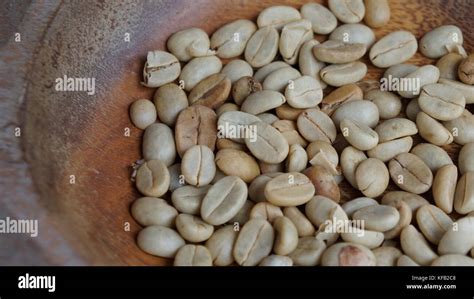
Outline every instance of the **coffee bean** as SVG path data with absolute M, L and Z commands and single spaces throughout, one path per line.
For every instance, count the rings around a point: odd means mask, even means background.
M 202 202 L 201 209 L 201 217 L 208 223 L 215 225 L 219 225 L 225 223 L 235 216 L 245 203 L 248 193 L 247 187 L 244 181 L 235 176 L 227 176 L 215 183 L 209 190 Z

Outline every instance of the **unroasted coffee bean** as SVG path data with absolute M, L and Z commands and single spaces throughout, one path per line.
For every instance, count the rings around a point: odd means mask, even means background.
M 474 171 L 474 142 L 472 142 L 464 145 L 459 153 L 458 160 L 459 169 L 461 174 Z
M 356 82 L 364 78 L 367 72 L 367 66 L 363 63 L 359 61 L 347 63 L 339 64 L 334 64 L 326 67 L 322 69 L 320 73 L 321 79 L 329 85 L 338 87 L 344 85 Z
M 253 155 L 260 160 L 266 163 L 274 163 L 274 164 L 282 162 L 287 156 L 289 151 L 289 147 L 288 143 L 278 130 L 267 124 L 259 121 L 255 123 L 251 124 L 253 126 L 255 135 L 256 135 L 254 139 L 250 138 L 245 139 L 245 142 L 248 148 Z
M 358 197 L 347 202 L 342 205 L 343 210 L 344 210 L 349 217 L 352 217 L 353 213 L 354 213 L 362 208 L 373 205 L 378 205 L 379 203 L 375 200 L 371 198 L 365 197 Z
M 173 207 L 169 205 L 166 201 L 160 198 L 148 197 L 141 197 L 134 202 L 131 207 L 131 213 L 134 219 L 138 222 L 143 226 L 158 225 L 169 227 L 174 227 L 175 219 L 178 214 L 177 210 Z
M 406 63 L 402 63 L 400 64 L 396 64 L 389 67 L 384 73 L 383 78 L 387 79 L 391 78 L 390 77 L 399 79 L 403 78 L 409 74 L 412 73 L 418 69 L 419 67 L 415 65 Z
M 324 113 L 316 109 L 308 109 L 301 113 L 298 117 L 297 122 L 297 126 L 299 131 L 303 137 L 309 141 L 313 141 L 320 140 L 325 141 L 331 143 L 335 140 L 336 134 L 336 128 L 334 124 L 330 118 Z
M 239 232 L 235 230 L 233 225 L 227 225 L 215 231 L 213 235 L 207 240 L 205 245 L 208 249 L 211 255 L 212 259 L 214 265 L 219 266 L 227 266 L 231 265 L 234 261 L 233 252 L 234 245 L 237 238 Z
M 209 250 L 205 247 L 201 245 L 193 245 L 189 244 L 180 248 L 175 257 L 174 266 L 212 266 L 212 258 Z
M 212 109 L 199 105 L 194 105 L 183 110 L 179 115 L 176 122 L 175 131 L 175 138 L 177 151 L 181 158 L 189 148 L 195 145 L 205 145 L 213 151 L 215 147 L 215 143 L 217 138 L 217 131 L 216 126 L 217 118 L 215 113 Z
M 444 126 L 451 132 L 453 133 L 454 142 L 458 144 L 463 145 L 467 143 L 474 142 L 474 115 L 470 113 L 466 108 L 462 113 L 460 117 L 449 121 L 443 122 Z
M 240 19 L 227 24 L 215 31 L 211 38 L 210 43 L 211 48 L 216 50 L 217 57 L 225 58 L 229 58 L 236 57 L 242 54 L 244 51 L 248 41 L 253 34 L 257 29 L 256 25 L 250 20 Z
M 320 195 L 316 195 L 306 204 L 305 208 L 305 212 L 309 220 L 317 227 L 319 227 L 323 224 L 329 222 L 333 224 L 338 221 L 347 221 L 348 218 L 342 207 L 331 199 Z
M 169 51 L 173 54 L 181 61 L 186 62 L 195 57 L 200 57 L 204 56 L 213 55 L 214 51 L 210 50 L 210 43 L 209 38 L 206 32 L 201 29 L 197 28 L 188 28 L 175 33 L 168 39 L 167 43 L 167 47 Z
M 232 86 L 232 97 L 234 100 L 236 104 L 241 105 L 248 96 L 254 93 L 262 90 L 262 86 L 261 85 L 254 77 L 246 76 L 237 80 Z
M 299 53 L 298 61 L 298 65 L 302 75 L 305 76 L 310 76 L 316 79 L 320 85 L 324 89 L 327 85 L 321 79 L 320 74 L 320 70 L 326 66 L 326 64 L 317 60 L 314 56 L 312 50 L 315 45 L 319 44 L 318 40 L 311 39 L 313 40 L 306 41 L 302 46 Z
M 371 158 L 377 158 L 383 162 L 387 162 L 393 158 L 397 155 L 401 153 L 405 153 L 409 152 L 413 144 L 413 138 L 409 136 L 384 142 L 379 144 L 373 148 L 367 151 L 367 155 Z
M 408 104 L 405 111 L 407 118 L 413 121 L 416 121 L 416 117 L 417 115 L 421 110 L 421 109 L 418 104 L 418 99 L 414 98 L 416 99 L 412 99 Z
M 450 86 L 454 88 L 458 91 L 462 93 L 466 100 L 466 104 L 470 104 L 474 103 L 474 87 L 473 85 L 465 84 L 461 82 L 453 80 L 440 78 L 438 82 L 438 83 L 443 84 Z
M 400 218 L 396 226 L 389 230 L 384 232 L 384 236 L 386 240 L 397 238 L 400 236 L 401 231 L 411 223 L 413 217 L 413 213 L 408 203 L 404 201 L 400 198 L 396 198 L 396 199 L 391 201 L 387 203 L 388 206 L 392 206 L 399 212 Z M 428 203 L 425 204 L 428 205 Z
M 424 266 L 430 265 L 438 256 L 431 248 L 430 246 L 423 236 L 413 225 L 409 225 L 401 232 L 400 241 L 403 251 L 417 263 Z
M 414 135 L 418 133 L 417 127 L 415 123 L 407 119 L 401 118 L 394 118 L 385 121 L 379 124 L 375 129 L 379 136 L 379 142 L 385 142 L 397 139 L 398 138 Z
M 443 255 L 448 254 L 459 254 L 466 255 L 474 246 L 474 234 L 472 233 L 474 229 L 474 217 L 469 216 L 458 219 L 448 231 L 444 234 L 439 243 L 438 250 L 439 254 Z
M 396 266 L 397 264 L 397 260 L 403 255 L 401 251 L 398 249 L 394 247 L 387 246 L 384 246 L 371 250 L 376 258 L 376 265 L 379 266 Z
M 397 261 L 397 266 L 406 267 L 421 266 L 414 261 L 410 257 L 406 255 L 401 255 Z
M 261 218 L 266 220 L 271 223 L 278 217 L 283 216 L 283 213 L 280 207 L 274 205 L 267 202 L 258 202 L 252 209 L 250 213 L 250 218 Z
M 389 167 L 390 175 L 395 184 L 403 190 L 418 194 L 426 192 L 432 185 L 433 176 L 431 171 L 428 167 L 421 159 L 414 155 L 409 153 L 401 153 L 389 162 Z
M 344 85 L 338 88 L 333 91 L 322 100 L 321 111 L 331 116 L 335 110 L 336 110 L 343 104 L 352 100 L 363 100 L 363 93 L 361 89 L 355 84 L 347 84 L 349 85 Z
M 179 212 L 194 215 L 199 215 L 202 201 L 211 186 L 210 185 L 199 187 L 191 186 L 187 185 L 179 188 L 173 191 L 171 198 L 173 205 Z
M 353 0 L 349 1 L 345 0 L 329 0 L 328 5 L 330 9 L 334 14 L 337 18 L 339 20 L 344 23 L 357 23 L 361 21 L 364 17 L 365 13 L 365 8 L 364 4 L 362 0 Z
M 436 145 L 440 146 L 447 145 L 453 142 L 453 137 L 449 130 L 448 130 L 439 122 L 427 114 L 423 112 L 419 112 L 416 119 L 416 123 L 419 130 L 419 135 L 429 142 Z
M 147 61 L 145 64 L 143 71 L 143 82 L 142 84 L 148 87 L 159 87 L 175 80 L 179 76 L 181 71 L 181 67 L 179 62 L 177 58 L 171 54 L 163 51 L 149 51 L 147 57 Z
M 242 151 L 234 149 L 224 149 L 217 152 L 215 161 L 220 170 L 225 174 L 231 176 L 236 176 L 240 178 L 244 181 L 248 183 L 252 182 L 260 173 L 260 169 L 258 164 L 254 158 L 248 154 Z
M 385 25 L 389 22 L 390 18 L 390 9 L 388 0 L 364 0 L 365 8 L 366 10 L 364 20 L 367 25 L 373 28 L 377 28 L 381 27 Z
M 184 214 L 179 214 L 176 218 L 176 227 L 181 236 L 187 241 L 195 243 L 199 243 L 204 241 L 208 239 L 212 234 L 214 230 L 213 226 L 205 222 L 198 217 L 192 215 Z
M 393 118 L 399 115 L 401 111 L 402 105 L 400 98 L 395 94 L 387 91 L 383 91 L 378 89 L 374 89 L 365 94 L 364 97 L 365 99 L 373 102 L 378 107 L 379 113 L 381 119 L 388 119 Z
M 427 33 L 421 38 L 420 43 L 420 52 L 427 57 L 432 58 L 438 58 L 448 53 L 450 48 L 455 45 L 463 45 L 463 36 L 461 30 L 457 26 L 451 25 L 444 25 L 438 27 Z
M 467 84 L 473 85 L 474 83 L 474 54 L 471 54 L 466 58 L 459 64 L 458 71 L 459 79 L 463 82 Z M 451 79 L 455 80 L 455 78 L 448 78 L 446 79 Z
M 239 265 L 246 266 L 254 266 L 259 264 L 272 250 L 274 239 L 274 232 L 270 223 L 263 219 L 255 218 L 248 221 L 241 229 L 234 246 L 233 253 L 234 259 Z
M 328 248 L 323 254 L 321 264 L 324 266 L 376 266 L 376 258 L 372 251 L 363 245 L 352 243 L 340 242 L 342 243 L 337 243 Z
M 287 100 L 289 105 L 295 108 L 310 108 L 315 106 L 319 104 L 323 98 L 323 94 L 322 89 L 319 83 L 315 78 L 308 76 L 302 76 L 302 77 L 295 79 L 292 84 L 287 86 L 285 92 L 285 96 Z
M 457 181 L 458 174 L 456 165 L 449 164 L 443 166 L 437 170 L 435 177 L 434 176 L 432 191 L 434 200 L 437 206 L 446 213 L 451 213 L 453 209 L 454 198 Z
M 279 43 L 279 50 L 282 57 L 284 61 L 290 64 L 294 64 L 297 62 L 298 56 L 299 51 L 304 42 L 313 39 L 312 23 L 310 21 L 303 19 L 289 23 L 285 24 L 281 32 Z
M 283 211 L 285 217 L 286 217 L 292 221 L 292 222 L 295 226 L 299 237 L 312 236 L 315 232 L 314 226 L 311 223 L 303 213 L 296 207 L 285 207 Z
M 230 93 L 231 87 L 231 81 L 225 74 L 219 73 L 210 76 L 198 83 L 191 91 L 189 95 L 189 101 L 190 105 L 200 105 L 215 109 L 222 105 L 228 97 Z
M 420 143 L 411 149 L 411 153 L 415 155 L 421 159 L 430 169 L 434 174 L 440 168 L 445 165 L 452 165 L 453 162 L 447 152 L 442 148 L 432 144 L 428 143 Z
M 229 103 L 225 103 L 218 108 L 217 107 L 216 113 L 218 118 L 219 117 L 224 113 L 230 111 L 239 111 L 240 109 L 240 108 L 237 104 L 228 102 Z
M 265 196 L 267 201 L 278 206 L 296 206 L 301 205 L 309 201 L 313 196 L 315 192 L 315 188 L 308 177 L 300 173 L 292 173 L 282 174 L 270 180 L 265 187 Z
M 265 112 L 280 106 L 286 102 L 284 95 L 277 91 L 271 90 L 261 90 L 263 91 L 258 91 L 251 94 L 246 98 L 241 107 L 241 111 L 244 112 L 255 115 Z
M 132 103 L 130 107 L 130 118 L 133 123 L 137 128 L 141 129 L 145 129 L 156 121 L 157 115 L 156 109 L 154 104 L 150 101 L 145 99 L 141 99 Z
M 297 129 L 296 125 L 294 121 L 286 120 L 280 120 L 277 118 L 278 119 L 272 122 L 272 126 L 278 130 L 283 136 L 286 140 L 290 146 L 296 144 L 300 145 L 304 148 L 307 144 L 307 141 L 301 136 L 297 130 Z
M 313 166 L 315 165 L 319 165 L 324 167 L 331 171 L 338 165 L 339 159 L 338 154 L 336 150 L 330 143 L 322 141 L 317 140 L 309 144 L 306 149 L 307 155 L 310 160 L 310 162 Z
M 262 82 L 263 82 L 268 75 L 277 70 L 281 68 L 287 67 L 291 66 L 289 64 L 283 61 L 274 61 L 257 70 L 254 76 L 257 81 Z
M 173 127 L 180 112 L 188 107 L 188 99 L 185 92 L 177 85 L 173 83 L 169 83 L 158 88 L 154 95 L 154 101 L 158 115 L 159 119 L 164 123 L 169 126 Z
M 335 40 L 342 41 L 348 43 L 364 44 L 366 47 L 366 49 L 369 49 L 375 41 L 375 36 L 373 31 L 367 26 L 363 24 L 358 23 L 356 24 L 344 24 L 338 27 L 333 31 L 329 37 L 330 40 Z
M 291 144 L 290 148 L 286 163 L 286 170 L 289 172 L 298 172 L 304 170 L 307 164 L 308 160 L 307 154 L 306 153 L 303 147 L 299 144 Z
M 340 128 L 343 135 L 350 144 L 360 150 L 364 151 L 369 150 L 373 148 L 378 144 L 379 138 L 376 132 L 366 125 L 349 119 L 343 119 L 340 123 Z
M 370 197 L 376 197 L 380 195 L 384 192 L 388 185 L 389 181 L 389 173 L 387 168 L 383 162 L 377 159 L 373 158 L 369 158 L 361 162 L 357 167 L 355 174 L 355 178 L 358 188 L 365 196 Z
M 419 208 L 416 214 L 416 219 L 419 227 L 424 236 L 432 243 L 438 245 L 440 240 L 445 233 L 452 227 L 453 222 L 449 216 L 445 214 L 442 210 L 437 207 L 433 205 L 425 205 Z
M 439 120 L 446 121 L 453 120 L 461 116 L 465 107 L 465 97 L 455 89 L 446 85 L 434 83 L 436 84 L 430 84 L 423 87 L 418 99 L 418 103 L 421 109 L 432 117 Z
M 474 172 L 466 172 L 460 179 L 457 184 L 456 189 L 454 200 L 454 208 L 458 214 L 467 214 L 474 211 Z
M 417 97 L 420 93 L 422 88 L 430 84 L 436 83 L 439 79 L 440 73 L 438 68 L 432 65 L 427 65 L 420 67 L 411 73 L 408 74 L 402 79 L 413 82 L 419 82 L 416 84 L 409 85 L 405 88 L 401 88 L 398 92 L 402 97 L 407 98 L 413 98 Z
M 253 137 L 249 135 L 254 133 L 254 128 L 249 125 L 256 122 L 260 122 L 260 120 L 257 116 L 247 113 L 239 111 L 230 111 L 224 113 L 219 117 L 217 125 L 219 129 L 219 138 L 228 138 L 234 141 L 241 143 L 245 143 L 245 137 Z
M 337 24 L 337 20 L 333 13 L 328 9 L 324 6 L 318 3 L 305 3 L 301 8 L 301 14 L 304 19 L 311 21 L 314 33 L 319 34 L 328 34 L 336 28 Z
M 289 6 L 271 6 L 261 11 L 257 19 L 257 24 L 259 28 L 266 27 L 273 27 L 279 30 L 286 24 L 297 20 L 301 19 L 301 16 L 297 9 Z
M 398 206 L 398 201 L 403 201 L 409 206 L 414 214 L 421 206 L 429 204 L 429 202 L 423 197 L 413 193 L 402 191 L 390 191 L 385 194 L 381 201 L 381 203 L 385 205 Z
M 461 54 L 456 53 L 452 52 L 454 53 L 449 53 L 440 58 L 436 64 L 436 67 L 439 69 L 440 73 L 440 78 L 448 79 L 453 80 L 457 80 L 459 79 L 458 74 L 458 69 L 459 65 L 464 58 Z
M 340 191 L 336 181 L 334 175 L 329 172 L 325 167 L 317 165 L 310 167 L 303 172 L 310 180 L 314 186 L 317 195 L 325 196 L 337 202 L 341 201 L 340 200 Z
M 275 90 L 283 93 L 288 84 L 300 77 L 301 77 L 301 73 L 293 67 L 285 67 L 276 70 L 268 75 L 263 82 L 262 86 L 264 90 Z
M 341 237 L 343 241 L 348 242 L 359 244 L 364 246 L 370 249 L 373 249 L 378 247 L 383 243 L 384 239 L 384 234 L 380 232 L 357 228 L 358 227 L 350 227 L 349 229 L 341 233 Z
M 376 66 L 380 68 L 386 68 L 406 61 L 412 57 L 416 53 L 418 46 L 416 38 L 412 33 L 405 31 L 395 31 L 385 36 L 374 44 L 371 49 L 369 55 L 371 62 Z
M 291 258 L 287 256 L 277 255 L 270 255 L 265 258 L 260 262 L 259 266 L 275 266 L 279 267 L 286 266 L 293 266 L 293 262 Z
M 376 105 L 370 101 L 364 100 L 351 100 L 341 105 L 332 115 L 332 119 L 336 127 L 340 127 L 340 122 L 344 119 L 349 119 L 366 125 L 373 129 L 376 126 L 379 120 L 379 114 L 378 109 Z M 380 135 L 378 136 L 381 137 L 379 132 L 376 132 Z M 380 142 L 383 140 L 380 137 Z
M 318 60 L 329 63 L 347 63 L 355 61 L 359 59 L 364 55 L 366 51 L 366 47 L 364 44 L 356 43 L 347 43 L 335 40 L 329 40 L 321 44 L 314 46 L 313 51 L 314 55 Z
M 198 187 L 208 185 L 213 179 L 215 175 L 216 170 L 216 166 L 214 160 L 214 155 L 212 151 L 206 146 L 200 145 L 195 145 L 188 149 L 183 156 L 181 166 L 181 170 L 185 180 L 189 184 Z
M 380 232 L 384 232 L 389 230 L 395 227 L 399 221 L 400 217 L 399 213 L 394 207 L 383 205 L 371 205 L 360 209 L 353 214 L 352 217 L 355 220 L 363 220 L 365 225 L 366 229 L 372 230 Z
M 291 253 L 297 247 L 298 241 L 298 234 L 297 230 L 295 226 L 289 218 L 280 216 L 275 219 L 273 223 L 273 227 L 275 232 L 275 239 L 274 243 L 273 250 L 276 254 L 283 255 L 287 255 Z
M 248 42 L 246 46 L 245 53 L 245 59 L 251 66 L 256 68 L 261 67 L 271 62 L 277 54 L 279 37 L 277 30 L 271 26 L 267 26 L 261 28 L 254 33 Z
M 437 266 L 435 267 L 444 266 L 451 266 L 449 267 L 458 266 L 474 266 L 474 261 L 473 259 L 463 255 L 452 254 L 448 254 L 448 255 L 441 256 L 433 261 L 431 265 L 432 266 Z
M 170 166 L 174 163 L 176 156 L 176 148 L 173 136 L 173 131 L 167 126 L 158 122 L 147 127 L 143 136 L 142 150 L 143 156 L 146 160 L 155 160 L 153 159 L 161 160 L 166 166 Z
M 136 177 L 136 186 L 139 191 L 144 195 L 152 197 L 159 197 L 166 193 L 169 187 L 170 183 L 170 177 L 169 172 L 165 164 L 160 160 L 149 160 L 141 165 L 138 169 Z
M 326 248 L 326 244 L 321 240 L 316 239 L 308 236 L 309 237 L 304 237 L 299 239 L 296 249 L 290 254 L 290 258 L 294 261 L 295 265 L 302 266 L 315 266 L 320 265 L 321 257 Z
M 357 149 L 351 146 L 348 146 L 342 151 L 341 156 L 341 164 L 342 172 L 345 178 L 354 188 L 359 189 L 356 181 L 356 170 L 361 162 L 367 159 L 367 157 L 364 152 Z
M 205 57 L 200 57 L 194 58 L 186 64 L 183 68 L 179 77 L 180 81 L 184 82 L 184 89 L 189 92 L 200 82 L 209 76 L 220 72 L 222 68 L 222 63 L 220 59 L 215 56 L 207 56 Z
M 181 247 L 185 245 L 185 242 L 181 236 L 174 230 L 170 228 L 156 225 L 152 225 L 145 228 L 138 233 L 137 240 L 137 244 L 139 248 L 147 253 L 157 256 L 168 258 L 173 258 L 177 252 Z
M 221 73 L 226 75 L 230 80 L 232 84 L 242 77 L 249 76 L 253 76 L 253 70 L 251 66 L 245 61 L 240 59 L 235 59 L 226 64 L 221 71 Z
M 247 187 L 244 181 L 235 176 L 227 176 L 215 183 L 209 190 L 202 202 L 201 209 L 201 217 L 208 223 L 215 225 L 219 225 L 225 223 L 235 216 L 245 203 L 248 193 Z

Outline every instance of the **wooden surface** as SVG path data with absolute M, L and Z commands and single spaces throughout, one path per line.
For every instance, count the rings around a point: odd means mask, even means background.
M 138 98 L 151 98 L 154 90 L 139 86 L 143 64 L 148 50 L 164 49 L 165 42 L 171 33 L 192 26 L 200 27 L 209 33 L 225 23 L 240 18 L 254 19 L 263 8 L 276 4 L 287 4 L 298 8 L 307 1 L 192 0 L 171 1 L 86 1 L 87 5 L 82 1 L 26 1 L 19 5 L 12 1 L 0 8 L 0 19 L 2 23 L 0 46 L 0 125 L 2 129 L 0 137 L 0 217 L 39 219 L 40 230 L 37 239 L 20 235 L 0 236 L 0 264 L 53 265 L 161 265 L 169 262 L 141 252 L 136 246 L 134 239 L 140 228 L 130 216 L 129 207 L 132 201 L 139 197 L 130 180 L 131 164 L 140 158 L 141 131 L 133 127 L 128 116 L 128 106 Z M 474 43 L 474 21 L 472 17 L 474 1 L 433 1 L 391 0 L 390 4 L 392 16 L 388 25 L 375 31 L 377 39 L 394 30 L 408 29 L 418 38 L 431 29 L 443 24 L 454 24 L 463 29 L 465 50 L 472 52 Z M 71 77 L 96 77 L 96 96 L 89 96 L 82 92 L 55 92 L 53 83 L 55 79 L 66 74 Z M 417 53 L 409 62 L 423 64 L 433 62 Z M 366 79 L 378 79 L 381 71 L 370 67 Z M 16 43 L 13 39 L 15 31 L 22 33 L 22 42 Z M 21 137 L 13 136 L 16 126 L 22 129 Z M 130 128 L 130 137 L 123 136 L 125 128 Z M 130 33 L 130 42 L 124 41 L 125 33 Z M 70 184 L 70 175 L 75 175 L 75 184 Z M 344 193 L 356 194 L 345 186 Z M 125 231 L 126 223 L 130 223 L 130 231 Z M 449 152 L 456 154 L 456 147 Z

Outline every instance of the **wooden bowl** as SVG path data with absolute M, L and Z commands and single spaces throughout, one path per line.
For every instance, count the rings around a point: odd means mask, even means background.
M 143 132 L 132 125 L 128 115 L 129 104 L 140 98 L 151 99 L 154 91 L 139 85 L 147 50 L 165 49 L 165 42 L 172 32 L 193 26 L 202 28 L 210 34 L 225 23 L 240 18 L 254 19 L 263 8 L 277 4 L 285 4 L 299 8 L 305 1 L 200 0 L 131 1 L 91 1 L 85 3 L 70 1 L 51 1 L 11 2 L 0 9 L 2 17 L 1 42 L 1 58 L 2 62 L 0 86 L 1 104 L 0 186 L 1 190 L 0 218 L 39 219 L 39 235 L 35 239 L 25 235 L 2 235 L 2 252 L 0 264 L 51 265 L 163 265 L 170 262 L 144 253 L 137 248 L 135 238 L 140 226 L 130 217 L 129 205 L 140 196 L 130 180 L 131 164 L 140 158 L 140 143 Z M 463 29 L 465 49 L 470 53 L 473 49 L 474 41 L 472 12 L 474 8 L 473 1 L 428 1 L 398 0 L 391 2 L 391 19 L 388 25 L 375 31 L 377 39 L 394 30 L 404 29 L 413 32 L 418 39 L 426 32 L 440 25 L 453 24 Z M 90 96 L 83 92 L 59 92 L 55 90 L 55 79 L 64 77 L 95 77 L 96 95 Z M 423 64 L 433 62 L 417 53 L 409 62 Z M 371 67 L 367 79 L 378 79 L 382 71 Z M 15 33 L 21 33 L 21 41 L 15 41 Z

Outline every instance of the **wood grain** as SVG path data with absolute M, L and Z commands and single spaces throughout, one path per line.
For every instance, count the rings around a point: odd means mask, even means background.
M 165 42 L 172 32 L 192 26 L 201 27 L 210 34 L 217 28 L 230 21 L 241 18 L 254 19 L 263 8 L 277 4 L 286 4 L 299 8 L 305 1 L 200 0 L 196 1 L 87 1 L 85 6 L 83 2 L 63 1 L 34 1 L 19 9 L 13 25 L 1 29 L 0 56 L 2 64 L 0 87 L 1 102 L 0 189 L 4 200 L 0 204 L 0 217 L 40 219 L 40 236 L 35 239 L 11 236 L 1 246 L 6 255 L 0 257 L 0 264 L 19 264 L 162 265 L 170 262 L 143 253 L 136 247 L 134 239 L 140 227 L 130 216 L 129 207 L 132 201 L 139 197 L 130 180 L 131 164 L 140 158 L 140 143 L 142 131 L 133 127 L 128 116 L 128 106 L 138 98 L 151 98 L 154 90 L 140 86 L 142 67 L 148 50 L 164 49 Z M 388 25 L 375 31 L 377 39 L 394 30 L 410 30 L 419 39 L 426 31 L 443 24 L 454 24 L 463 29 L 466 51 L 472 52 L 474 44 L 472 11 L 474 7 L 473 1 L 421 1 L 399 0 L 390 2 L 392 16 Z M 65 75 L 76 77 L 96 77 L 96 95 L 90 97 L 83 92 L 66 93 L 54 91 L 54 80 Z M 434 62 L 417 53 L 409 62 L 423 64 Z M 368 79 L 378 79 L 382 71 L 369 66 Z M 22 43 L 15 43 L 12 37 L 15 32 L 21 32 L 24 38 Z M 346 185 L 342 185 L 344 193 L 354 197 L 356 193 Z M 12 136 L 15 127 L 22 127 L 22 138 Z M 2 19 L 15 11 L 2 8 Z M 458 147 L 452 146 L 447 148 L 454 157 Z M 126 128 L 131 130 L 130 138 L 123 135 Z M 130 33 L 130 42 L 124 41 L 125 33 Z M 75 175 L 75 184 L 70 184 L 70 175 Z M 126 223 L 130 223 L 130 231 L 123 230 Z

